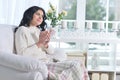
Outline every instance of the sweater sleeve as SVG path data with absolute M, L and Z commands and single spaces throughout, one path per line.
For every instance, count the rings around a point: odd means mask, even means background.
M 44 58 L 45 56 L 45 54 L 40 47 L 39 49 L 36 44 L 30 35 L 29 31 L 26 30 L 28 29 L 20 28 L 22 29 L 18 29 L 15 35 L 15 43 L 17 54 L 24 55 L 25 56 L 29 56 L 37 58 Z

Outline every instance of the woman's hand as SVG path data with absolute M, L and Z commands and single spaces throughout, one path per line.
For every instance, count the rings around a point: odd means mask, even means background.
M 43 46 L 47 48 L 48 46 L 48 44 L 50 40 L 50 33 L 47 31 L 41 31 L 39 36 L 39 40 L 38 43 L 36 43 L 38 47 L 39 47 Z

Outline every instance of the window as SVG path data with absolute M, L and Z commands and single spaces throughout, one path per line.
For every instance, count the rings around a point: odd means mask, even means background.
M 112 32 L 117 31 L 119 28 L 120 21 L 119 23 L 120 18 L 119 15 L 120 17 L 119 12 L 120 14 L 119 10 L 119 6 L 120 8 L 119 3 L 120 1 L 118 0 L 86 0 L 86 25 L 85 29 L 90 29 L 92 31 L 99 31 Z
M 120 27 L 119 28 L 120 24 L 120 10 L 119 12 L 120 4 L 119 6 L 120 0 L 86 0 L 86 15 L 85 20 L 86 18 L 85 25 L 85 31 L 97 32 L 101 33 L 102 32 L 105 34 L 103 35 L 108 34 L 115 34 L 113 35 L 106 35 L 112 38 L 116 38 L 116 31 L 118 31 Z M 101 43 L 96 44 L 92 43 L 90 44 L 89 45 L 89 52 L 90 57 L 91 57 L 93 53 L 97 53 L 101 59 L 100 60 L 100 61 L 104 60 L 101 64 L 101 62 L 98 63 L 101 65 L 107 65 L 105 66 L 110 65 L 115 63 L 114 61 L 116 56 L 116 60 L 117 68 L 118 70 L 120 67 L 120 62 L 119 64 L 120 58 L 120 49 L 119 51 L 120 44 L 114 44 L 108 43 L 104 43 L 104 45 L 101 45 Z M 92 63 L 88 60 L 89 61 L 88 65 L 89 65 Z M 118 36 L 120 36 L 119 32 L 117 35 Z M 114 60 L 109 61 L 111 60 L 109 59 L 113 59 Z M 105 38 L 104 35 L 103 38 Z M 111 68 L 114 69 L 114 68 L 115 67 Z M 109 63 L 110 61 L 111 63 Z M 106 38 L 107 40 L 107 37 Z M 102 51 L 104 52 L 101 52 Z
M 62 27 L 66 29 L 60 29 L 60 36 L 62 39 L 63 40 L 59 42 L 59 47 L 69 49 L 75 49 L 85 51 L 89 50 L 88 51 L 90 58 L 87 60 L 89 60 L 88 65 L 92 64 L 91 63 L 91 58 L 93 53 L 97 53 L 99 55 L 101 62 L 98 63 L 102 66 L 106 66 L 112 69 L 114 68 L 113 64 L 115 64 L 115 53 L 117 56 L 117 61 L 116 63 L 118 67 L 116 68 L 119 68 L 120 67 L 119 58 L 120 60 L 120 55 L 119 44 L 116 44 L 104 42 L 103 43 L 99 42 L 98 43 L 93 41 L 93 43 L 83 43 L 78 40 L 81 39 L 86 39 L 87 42 L 89 38 L 89 37 L 97 39 L 102 38 L 106 39 L 111 38 L 116 38 L 116 37 L 120 36 L 120 32 L 117 33 L 117 36 L 116 35 L 116 31 L 118 31 L 120 27 L 120 13 L 119 9 L 120 7 L 119 5 L 120 1 L 118 0 L 59 0 L 59 11 L 63 9 L 67 11 L 68 13 L 68 14 L 64 19 L 62 22 Z M 114 50 L 118 49 L 117 50 L 117 51 Z M 104 64 L 103 62 L 104 60 Z M 89 33 L 90 32 L 92 33 Z M 65 41 L 66 40 L 68 41 Z

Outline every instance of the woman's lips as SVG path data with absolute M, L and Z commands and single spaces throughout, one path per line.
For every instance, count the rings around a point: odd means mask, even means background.
M 41 22 L 41 20 L 39 18 L 37 21 Z

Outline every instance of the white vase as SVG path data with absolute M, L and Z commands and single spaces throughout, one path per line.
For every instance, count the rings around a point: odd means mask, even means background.
M 98 53 L 94 53 L 92 57 L 92 64 L 91 62 L 92 66 L 92 69 L 98 69 L 99 58 L 97 54 Z
M 59 34 L 58 26 L 56 26 L 52 28 L 54 31 L 55 32 L 53 38 L 58 39 L 59 37 L 58 32 Z
M 47 29 L 50 31 L 51 31 L 51 38 L 56 39 L 58 39 L 59 38 L 58 33 L 58 26 L 52 27 L 52 26 Z

